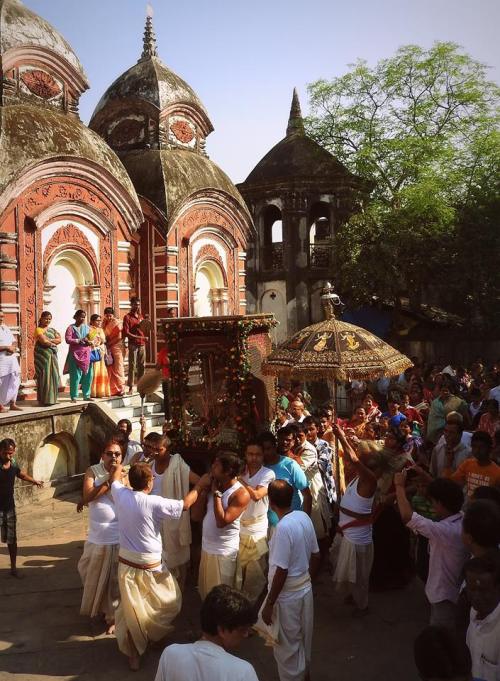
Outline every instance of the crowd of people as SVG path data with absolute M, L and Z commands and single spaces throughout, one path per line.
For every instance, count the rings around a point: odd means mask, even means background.
M 498 402 L 500 398 L 500 375 L 497 364 L 486 371 L 478 361 L 468 373 L 452 366 L 426 369 L 415 362 L 415 366 L 393 381 L 382 379 L 371 385 L 351 384 L 352 417 L 339 419 L 332 404 L 315 409 L 303 385 L 278 391 L 279 410 L 271 429 L 246 442 L 242 452 L 217 451 L 208 473 L 198 477 L 177 451 L 176 432 L 148 433 L 141 444 L 130 440 L 131 424 L 124 419 L 106 441 L 98 462 L 86 471 L 80 508 L 89 507 L 89 532 L 78 568 L 83 582 L 82 615 L 104 617 L 108 634 L 114 634 L 132 669 L 137 669 L 149 643 L 167 637 L 195 573 L 200 600 L 202 638 L 196 644 L 167 646 L 161 658 L 156 681 L 212 680 L 209 670 L 216 667 L 219 677 L 256 681 L 253 667 L 229 654 L 253 626 L 272 648 L 281 681 L 304 681 L 309 678 L 314 612 L 312 582 L 319 570 L 331 571 L 332 579 L 357 619 L 369 612 L 369 591 L 402 588 L 416 575 L 424 582 L 430 622 L 415 642 L 415 661 L 423 679 L 459 678 L 498 681 L 500 677 L 500 489 Z M 39 485 L 15 465 L 15 442 L 0 442 L 0 487 L 2 538 L 8 542 L 13 573 L 17 573 L 15 561 L 15 516 L 12 491 L 16 476 Z M 192 540 L 192 523 L 201 524 L 201 556 Z M 197 665 L 199 656 L 207 659 L 207 668 Z
M 34 358 L 37 398 L 39 406 L 49 406 L 57 404 L 59 398 L 61 383 L 59 355 L 65 342 L 67 353 L 62 373 L 69 375 L 69 389 L 71 402 L 75 403 L 81 393 L 83 400 L 125 395 L 127 391 L 131 394 L 137 381 L 145 374 L 146 346 L 151 326 L 148 315 L 142 316 L 139 298 L 135 297 L 130 300 L 130 310 L 121 321 L 116 317 L 114 308 L 106 307 L 103 314 L 91 314 L 87 324 L 87 313 L 80 309 L 75 312 L 72 322 L 63 335 L 51 326 L 52 316 L 49 311 L 42 312 L 34 333 Z M 4 323 L 4 314 L 0 309 L 0 413 L 9 410 L 20 411 L 17 401 L 21 380 L 20 368 L 17 356 L 18 347 L 12 332 Z M 165 361 L 161 350 L 158 357 L 158 368 L 165 374 Z M 128 375 L 125 377 L 125 358 L 128 353 Z M 168 308 L 167 316 L 173 316 L 175 310 Z

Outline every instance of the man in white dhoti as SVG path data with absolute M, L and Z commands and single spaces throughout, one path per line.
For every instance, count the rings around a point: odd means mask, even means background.
M 232 655 L 227 651 L 236 648 L 248 634 L 249 629 L 255 622 L 254 610 L 246 596 L 226 585 L 220 585 L 213 588 L 203 603 L 200 614 L 202 635 L 201 639 L 191 644 L 176 644 L 168 646 L 161 656 L 155 681 L 258 681 L 255 671 L 250 663 Z
M 118 437 L 112 437 L 105 443 L 100 463 L 87 468 L 83 483 L 83 497 L 82 504 L 89 505 L 89 530 L 83 553 L 78 564 L 78 570 L 84 586 L 80 614 L 94 617 L 100 614 L 104 615 L 107 627 L 106 634 L 114 633 L 115 612 L 119 601 L 118 573 L 119 533 L 115 506 L 111 493 L 110 473 L 113 467 L 121 463 L 126 447 L 124 439 L 118 433 Z
M 18 360 L 16 356 L 16 342 L 10 329 L 4 323 L 5 313 L 0 310 L 0 413 L 8 410 L 7 407 L 14 411 L 21 411 L 16 402 L 20 384 L 20 368 Z
M 256 602 L 266 585 L 268 545 L 267 539 L 268 527 L 268 485 L 276 478 L 273 471 L 263 466 L 264 457 L 262 446 L 256 441 L 251 441 L 246 445 L 245 456 L 246 464 L 244 472 L 238 479 L 250 495 L 250 502 L 240 518 L 240 536 L 239 559 L 242 572 L 242 590 L 252 602 Z
M 223 583 L 238 589 L 241 585 L 241 572 L 238 559 L 240 536 L 240 518 L 250 500 L 249 494 L 238 479 L 242 463 L 236 454 L 224 452 L 217 455 L 211 467 L 211 474 L 203 476 L 198 485 L 207 490 L 200 498 L 192 512 L 192 520 L 203 521 L 202 534 L 202 546 L 198 585 L 200 595 L 203 601 L 213 587 Z M 208 493 L 208 486 L 212 487 Z
M 347 487 L 340 503 L 337 533 L 331 551 L 334 570 L 333 580 L 340 589 L 347 587 L 350 591 L 345 601 L 355 606 L 354 616 L 362 616 L 368 612 L 369 579 L 373 561 L 373 505 L 378 479 L 382 473 L 382 459 L 376 451 L 370 454 L 362 462 L 337 423 L 332 426 L 346 458 L 356 470 L 357 476 Z
M 152 493 L 169 499 L 182 499 L 188 494 L 190 485 L 196 485 L 200 479 L 190 468 L 179 454 L 170 454 L 169 449 L 171 442 L 167 435 L 153 432 L 147 436 L 149 451 L 154 458 L 151 467 L 154 479 Z M 183 513 L 180 519 L 167 518 L 162 521 L 162 543 L 163 547 L 162 560 L 168 569 L 177 580 L 182 592 L 190 560 L 191 532 L 190 517 L 188 513 Z
M 180 519 L 183 512 L 188 510 L 197 500 L 201 488 L 197 486 L 182 500 L 172 500 L 150 495 L 153 485 L 153 476 L 148 464 L 138 463 L 132 466 L 129 472 L 129 483 L 133 489 L 128 489 L 121 483 L 122 467 L 118 465 L 114 467 L 110 476 L 112 494 L 119 523 L 119 535 L 120 543 L 118 576 L 121 601 L 115 616 L 115 631 L 119 649 L 128 656 L 130 668 L 134 670 L 139 669 L 140 657 L 145 651 L 149 641 L 159 641 L 169 633 L 172 621 L 180 611 L 182 599 L 177 582 L 167 569 L 162 569 L 161 523 L 166 518 Z
M 311 654 L 313 627 L 313 597 L 311 579 L 315 575 L 320 563 L 320 553 L 313 524 L 308 515 L 302 511 L 291 511 L 293 489 L 285 480 L 276 480 L 268 486 L 269 503 L 279 520 L 270 541 L 269 561 L 268 594 L 261 610 L 256 627 L 271 643 L 277 664 L 280 681 L 304 681 L 308 678 Z

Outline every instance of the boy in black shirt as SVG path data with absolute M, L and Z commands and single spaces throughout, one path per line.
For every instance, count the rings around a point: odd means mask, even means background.
M 11 567 L 10 574 L 15 577 L 19 576 L 16 566 L 17 550 L 16 519 L 14 495 L 14 486 L 16 477 L 24 481 L 29 482 L 39 487 L 43 487 L 43 482 L 35 480 L 19 467 L 13 460 L 15 455 L 16 445 L 13 439 L 7 438 L 0 442 L 0 523 L 1 541 L 7 544 L 10 557 Z

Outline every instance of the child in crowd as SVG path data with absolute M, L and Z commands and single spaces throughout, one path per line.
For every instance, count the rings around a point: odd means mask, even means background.
M 454 473 L 451 469 L 454 452 L 446 451 L 446 466 L 443 472 L 443 476 L 450 478 L 462 485 L 466 485 L 467 491 L 467 496 L 470 497 L 476 488 L 480 486 L 496 486 L 500 484 L 500 467 L 491 460 L 491 453 L 493 446 L 493 442 L 491 437 L 488 433 L 481 431 L 476 431 L 471 438 L 471 448 L 473 456 L 462 462 Z
M 36 480 L 30 476 L 15 463 L 16 442 L 9 438 L 5 438 L 0 443 L 0 522 L 1 542 L 6 543 L 8 548 L 10 560 L 10 574 L 14 577 L 20 577 L 16 566 L 17 552 L 16 514 L 15 505 L 14 490 L 16 478 L 42 488 L 44 482 Z
M 434 508 L 432 501 L 429 497 L 427 491 L 427 483 L 421 480 L 418 480 L 415 494 L 411 497 L 411 505 L 414 511 L 418 514 L 433 521 L 439 520 Z M 416 573 L 423 583 L 427 582 L 429 567 L 429 543 L 427 538 L 419 533 L 416 537 L 416 559 L 415 561 Z

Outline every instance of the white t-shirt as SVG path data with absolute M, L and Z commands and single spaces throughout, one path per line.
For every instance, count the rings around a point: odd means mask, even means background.
M 467 633 L 467 645 L 471 653 L 473 678 L 482 681 L 500 681 L 500 605 L 498 605 L 495 610 L 482 620 L 477 618 L 477 612 L 471 607 L 470 623 Z
M 313 524 L 309 516 L 304 511 L 292 511 L 282 518 L 276 526 L 270 541 L 269 552 L 269 573 L 268 582 L 270 590 L 277 567 L 288 570 L 288 577 L 298 577 L 308 573 L 311 554 L 320 552 Z M 277 600 L 291 600 L 302 596 L 304 591 L 308 590 L 310 586 L 301 591 L 281 593 Z
M 87 540 L 88 542 L 100 545 L 119 544 L 119 530 L 115 507 L 111 494 L 108 492 L 99 498 L 89 503 L 89 530 Z M 98 485 L 94 480 L 94 487 L 98 487 L 106 482 L 102 479 Z
M 150 554 L 156 554 L 160 561 L 162 550 L 162 543 L 160 530 L 162 520 L 166 518 L 179 519 L 182 515 L 184 504 L 183 500 L 173 500 L 154 495 L 148 495 L 143 492 L 137 492 L 125 487 L 122 483 L 116 481 L 112 482 L 112 494 L 116 509 L 116 514 L 118 518 L 120 547 L 134 552 Z
M 256 541 L 263 537 L 267 537 L 268 523 L 268 519 L 267 514 L 269 506 L 269 502 L 267 494 L 263 498 L 257 501 L 250 501 L 247 507 L 241 517 L 240 535 L 247 536 L 252 536 Z M 275 472 L 263 466 L 251 477 L 246 472 L 242 477 L 252 488 L 263 487 L 268 488 L 269 484 L 275 479 Z M 246 523 L 253 518 L 257 520 L 251 524 Z
M 133 440 L 129 440 L 128 442 L 126 454 L 123 462 L 123 466 L 129 465 L 133 457 L 139 452 L 143 452 L 143 446 L 138 442 Z
M 220 646 L 209 641 L 200 640 L 191 644 L 172 644 L 165 649 L 161 656 L 155 681 L 259 681 L 255 671 L 250 663 L 228 653 Z

